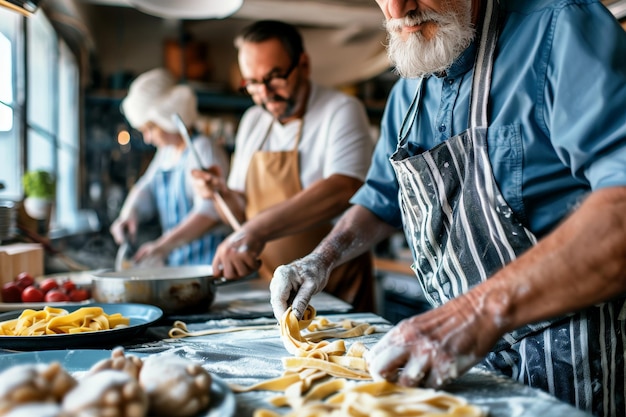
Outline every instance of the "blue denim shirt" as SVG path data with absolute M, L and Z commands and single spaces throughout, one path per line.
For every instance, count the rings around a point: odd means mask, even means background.
M 548 232 L 591 191 L 606 187 L 626 185 L 626 33 L 606 8 L 597 0 L 501 0 L 503 23 L 494 64 L 489 107 L 488 151 L 494 175 L 502 193 L 520 221 L 538 237 Z M 476 45 L 471 45 L 442 77 L 432 76 L 425 80 L 420 109 L 409 135 L 409 147 L 416 153 L 429 149 L 468 127 L 469 101 Z M 399 228 L 402 224 L 398 200 L 398 186 L 389 159 L 396 149 L 398 132 L 416 91 L 417 79 L 400 79 L 391 91 L 383 117 L 380 136 L 365 184 L 353 197 L 352 202 L 365 207 L 385 221 Z

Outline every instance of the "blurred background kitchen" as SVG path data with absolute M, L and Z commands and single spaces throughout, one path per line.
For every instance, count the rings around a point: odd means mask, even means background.
M 313 57 L 312 80 L 320 84 L 335 87 L 361 98 L 368 110 L 373 141 L 377 138 L 379 122 L 388 93 L 396 78 L 388 63 L 383 45 L 385 38 L 380 10 L 373 0 L 49 0 L 37 1 L 0 0 L 10 7 L 36 11 L 28 16 L 0 7 L 0 221 L 0 279 L 7 282 L 16 269 L 33 267 L 35 276 L 69 270 L 112 268 L 118 248 L 109 234 L 109 226 L 118 214 L 127 194 L 150 161 L 156 149 L 143 143 L 140 133 L 131 129 L 118 108 L 129 84 L 137 75 L 161 65 L 195 89 L 202 117 L 196 128 L 215 140 L 231 153 L 239 117 L 253 102 L 237 92 L 240 82 L 233 37 L 246 25 L 257 19 L 280 19 L 299 26 L 309 53 Z M 377 313 L 394 322 L 423 308 L 414 301 L 421 291 L 409 268 L 410 256 L 401 233 L 375 249 L 378 284 Z M 54 181 L 53 203 L 38 214 L 32 206 L 35 190 L 28 193 L 27 172 L 40 180 L 42 171 Z M 604 1 L 616 18 L 626 22 L 626 0 Z M 157 219 L 142 231 L 146 240 L 159 234 Z

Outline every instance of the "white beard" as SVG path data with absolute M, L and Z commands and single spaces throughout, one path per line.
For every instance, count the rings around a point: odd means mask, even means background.
M 443 14 L 428 11 L 415 13 L 402 19 L 390 19 L 384 24 L 387 30 L 389 43 L 387 47 L 387 52 L 399 75 L 406 78 L 415 78 L 446 71 L 454 61 L 471 43 L 475 34 L 471 21 L 471 9 L 470 2 L 466 2 L 467 6 L 463 11 Z M 402 27 L 406 25 L 415 25 L 427 21 L 434 21 L 437 25 L 437 31 L 435 37 L 429 40 L 425 39 L 421 32 L 411 33 L 407 39 L 403 40 L 400 36 Z

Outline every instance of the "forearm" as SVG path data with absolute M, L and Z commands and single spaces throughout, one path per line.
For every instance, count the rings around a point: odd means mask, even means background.
M 362 206 L 355 205 L 346 212 L 332 230 L 309 255 L 277 268 L 270 284 L 271 302 L 276 317 L 280 318 L 290 304 L 293 308 L 293 312 L 298 319 L 302 318 L 308 304 L 313 296 L 323 290 L 327 283 L 331 272 L 334 268 L 368 250 L 374 245 L 398 230 L 386 223 Z
M 143 176 L 131 187 L 120 212 L 119 218 L 125 220 L 133 216 L 139 220 L 143 220 L 151 217 L 156 211 L 156 207 L 154 203 L 154 199 L 151 188 L 154 168 L 152 162 L 151 165 Z
M 266 242 L 280 237 L 297 233 L 324 222 L 328 222 L 342 213 L 350 206 L 349 199 L 362 184 L 361 180 L 341 175 L 334 175 L 326 179 L 317 182 L 288 200 L 278 204 L 260 213 L 253 218 L 248 220 L 244 228 L 251 233 Z
M 490 315 L 505 332 L 526 324 L 576 311 L 626 293 L 626 187 L 616 187 L 597 191 L 590 195 L 580 208 L 548 236 L 511 264 L 467 294 L 472 299 L 475 306 Z
M 329 269 L 334 268 L 372 248 L 373 246 L 397 232 L 396 228 L 383 221 L 364 207 L 356 205 L 352 207 L 342 216 L 329 235 L 325 237 L 315 249 L 312 254 L 319 257 Z
M 150 199 L 149 193 L 146 189 L 141 187 L 135 186 L 130 190 L 128 195 L 123 204 L 119 214 L 118 218 L 124 220 L 134 216 L 135 218 L 138 214 L 138 208 L 140 203 Z
M 174 228 L 157 239 L 156 243 L 161 251 L 165 253 L 169 253 L 174 249 L 195 240 L 199 238 L 216 226 L 222 222 L 199 213 L 190 213 L 185 219 Z

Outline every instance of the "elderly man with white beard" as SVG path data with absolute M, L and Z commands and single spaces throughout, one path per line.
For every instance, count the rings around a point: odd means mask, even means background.
M 413 269 L 433 309 L 397 323 L 366 355 L 371 375 L 404 385 L 440 387 L 477 365 L 545 391 L 599 417 L 625 414 L 626 282 L 626 33 L 599 0 L 377 0 L 386 20 L 389 56 L 402 77 L 393 88 L 387 103 L 379 139 L 367 180 L 351 201 L 355 205 L 343 215 L 331 233 L 308 256 L 276 269 L 271 285 L 271 301 L 277 318 L 290 306 L 299 318 L 314 294 L 324 289 L 329 271 L 403 228 L 414 258 Z

